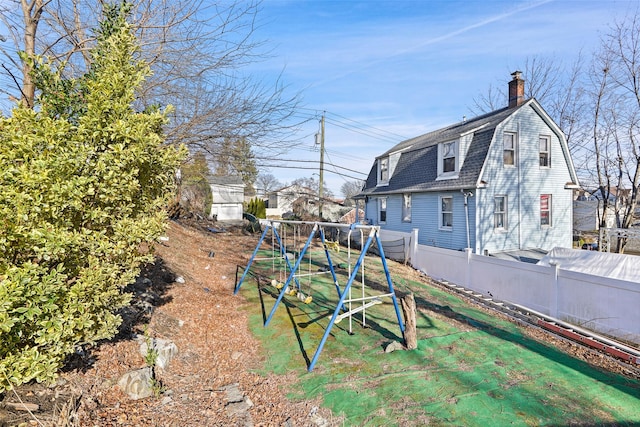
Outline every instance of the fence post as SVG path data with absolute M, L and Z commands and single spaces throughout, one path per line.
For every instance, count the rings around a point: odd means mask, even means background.
M 554 263 L 550 263 L 551 283 L 550 288 L 551 298 L 550 305 L 549 309 L 551 317 L 556 318 L 558 317 L 558 310 L 559 290 L 558 281 L 559 265 Z
M 473 288 L 472 284 L 470 283 L 471 281 L 471 261 L 472 249 L 470 248 L 465 248 L 466 258 L 466 266 L 465 283 L 465 287 Z

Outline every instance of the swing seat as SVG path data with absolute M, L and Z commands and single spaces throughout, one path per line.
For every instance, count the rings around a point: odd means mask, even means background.
M 276 279 L 272 279 L 272 280 L 271 284 L 278 289 L 282 289 L 284 287 L 284 283 L 280 282 L 279 283 Z
M 298 292 L 296 288 L 294 287 L 287 287 L 286 291 L 285 289 L 285 294 L 292 296 L 296 296 Z
M 325 243 L 328 249 L 332 249 L 334 251 L 338 253 L 340 252 L 340 245 L 338 241 L 333 241 L 325 240 Z
M 313 299 L 312 296 L 308 295 L 303 294 L 305 293 L 299 292 L 297 294 L 298 299 L 307 304 L 311 303 Z

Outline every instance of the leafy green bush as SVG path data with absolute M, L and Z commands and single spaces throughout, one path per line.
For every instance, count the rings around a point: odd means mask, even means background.
M 126 7 L 105 7 L 105 19 L 99 31 L 90 72 L 79 80 L 61 86 L 60 70 L 55 71 L 44 61 L 37 61 L 36 81 L 41 90 L 54 87 L 69 91 L 52 97 L 49 92 L 42 92 L 36 110 L 17 105 L 10 118 L 0 118 L 0 285 L 0 392 L 25 382 L 52 380 L 68 355 L 81 345 L 112 337 L 122 320 L 115 312 L 127 304 L 130 297 L 122 292 L 122 288 L 136 279 L 140 264 L 153 258 L 147 247 L 163 232 L 166 216 L 163 209 L 174 186 L 174 175 L 185 152 L 163 145 L 162 125 L 166 122 L 165 113 L 157 109 L 137 113 L 133 108 L 135 90 L 149 72 L 148 65 L 134 59 L 136 44 L 126 20 Z M 84 106 L 73 106 L 80 99 Z

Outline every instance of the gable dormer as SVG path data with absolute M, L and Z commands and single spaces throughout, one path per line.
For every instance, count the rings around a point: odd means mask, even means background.
M 438 144 L 437 169 L 437 180 L 458 178 L 458 173 L 461 165 L 460 158 L 460 141 L 456 139 L 454 140 L 445 141 Z
M 401 151 L 397 151 L 399 152 L 390 153 L 378 158 L 377 161 L 377 182 L 376 186 L 384 186 L 388 185 L 390 180 L 392 177 L 401 155 Z
M 388 184 L 389 180 L 389 158 L 388 156 L 385 157 L 378 158 L 377 183 L 378 186 Z

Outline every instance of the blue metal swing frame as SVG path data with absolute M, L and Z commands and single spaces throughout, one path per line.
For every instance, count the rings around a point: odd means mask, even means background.
M 333 326 L 341 311 L 347 312 L 345 305 L 345 301 L 362 263 L 371 244 L 375 241 L 378 248 L 389 291 L 387 295 L 391 297 L 401 334 L 404 338 L 405 330 L 390 274 L 379 234 L 380 230 L 378 226 L 373 226 L 354 224 L 345 224 L 314 222 L 292 221 L 270 221 L 265 228 L 247 265 L 240 279 L 234 289 L 234 295 L 238 293 L 241 286 L 244 281 L 269 230 L 273 233 L 280 247 L 280 255 L 285 259 L 289 274 L 286 281 L 282 287 L 271 311 L 264 323 L 264 327 L 268 326 L 287 290 L 292 281 L 295 282 L 296 289 L 300 291 L 300 284 L 295 275 L 298 268 L 315 235 L 319 231 L 330 271 L 338 294 L 339 300 L 312 359 L 308 367 L 310 373 L 315 366 Z M 361 252 L 343 290 L 340 287 L 326 242 L 323 227 L 346 227 L 351 230 L 358 229 L 366 229 L 370 231 L 366 241 L 362 246 Z M 276 227 L 276 223 L 280 224 L 303 225 L 313 225 L 311 232 L 303 248 L 298 255 L 295 265 L 292 266 Z

